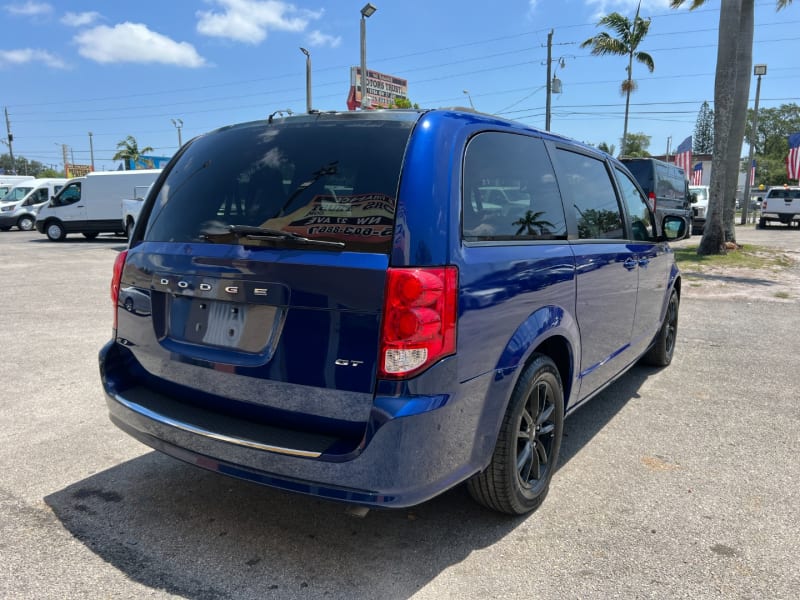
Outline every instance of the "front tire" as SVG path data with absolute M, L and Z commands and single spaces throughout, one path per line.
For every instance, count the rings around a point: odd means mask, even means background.
M 22 215 L 19 219 L 17 223 L 18 228 L 23 231 L 30 231 L 34 229 L 35 221 L 31 216 L 27 215 Z
M 517 383 L 506 411 L 492 458 L 488 467 L 468 481 L 468 489 L 472 497 L 479 503 L 493 510 L 514 515 L 525 514 L 538 508 L 546 497 L 551 479 L 557 465 L 563 431 L 564 411 L 563 387 L 557 367 L 549 357 L 536 354 Z
M 679 306 L 679 299 L 676 291 L 674 289 L 671 293 L 665 317 L 661 327 L 650 350 L 644 356 L 642 360 L 645 364 L 661 367 L 668 366 L 671 362 L 673 357 L 677 335 Z
M 45 228 L 45 232 L 48 238 L 52 241 L 63 241 L 66 236 L 66 232 L 62 224 L 56 221 L 52 221 L 47 223 Z

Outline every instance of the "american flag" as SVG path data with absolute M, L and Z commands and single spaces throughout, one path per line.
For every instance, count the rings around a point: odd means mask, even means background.
M 787 169 L 788 179 L 800 180 L 800 132 L 788 135 L 789 147 L 789 151 L 787 159 Z
M 698 186 L 702 184 L 703 168 L 702 162 L 698 162 L 694 167 L 692 171 L 691 185 Z
M 675 158 L 675 165 L 683 169 L 687 177 L 691 170 L 692 152 L 692 136 L 688 136 L 677 148 Z
M 753 159 L 751 164 L 750 175 L 750 183 L 751 189 L 755 184 L 755 180 L 756 168 L 757 164 L 755 159 Z

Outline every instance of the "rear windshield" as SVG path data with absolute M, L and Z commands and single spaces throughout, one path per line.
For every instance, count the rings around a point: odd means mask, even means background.
M 768 198 L 800 199 L 800 189 L 773 189 L 768 192 Z
M 313 239 L 343 243 L 345 250 L 388 253 L 391 249 L 397 191 L 405 148 L 415 119 L 303 119 L 273 123 L 259 122 L 219 130 L 195 140 L 171 169 L 157 195 L 145 234 L 145 240 L 164 242 L 220 242 L 219 232 L 233 226 L 258 227 Z M 263 240 L 234 237 L 226 241 L 258 246 L 277 243 Z

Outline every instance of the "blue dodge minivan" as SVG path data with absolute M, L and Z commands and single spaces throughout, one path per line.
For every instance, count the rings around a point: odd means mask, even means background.
M 114 337 L 100 352 L 100 370 L 112 421 L 124 431 L 157 450 L 200 467 L 269 486 L 367 506 L 403 507 L 420 503 L 464 481 L 476 501 L 501 512 L 521 515 L 542 503 L 557 464 L 565 417 L 641 359 L 655 365 L 669 365 L 675 348 L 681 280 L 666 238 L 682 238 L 686 223 L 670 215 L 658 224 L 639 185 L 620 162 L 590 147 L 513 122 L 463 109 L 315 113 L 230 126 L 195 138 L 181 149 L 154 184 L 128 248 L 115 262 L 112 285 Z

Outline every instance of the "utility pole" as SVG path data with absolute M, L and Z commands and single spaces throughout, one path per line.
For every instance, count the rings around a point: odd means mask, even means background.
M 4 107 L 5 111 L 5 117 L 7 128 L 7 136 L 9 151 L 11 162 L 11 166 L 12 174 L 16 174 L 16 166 L 13 151 L 13 135 L 11 131 L 10 121 L 9 119 L 7 107 Z
M 552 92 L 551 75 L 552 49 L 552 41 L 554 32 L 551 28 L 547 38 L 547 64 L 546 75 L 547 79 L 546 84 L 546 118 L 545 127 L 546 131 L 550 131 L 551 115 L 551 96 Z
M 69 172 L 69 166 L 67 152 L 67 148 L 68 148 L 67 144 L 62 144 L 62 151 L 63 161 L 64 165 L 65 177 L 69 178 L 70 177 Z
M 666 151 L 665 156 L 665 161 L 669 163 L 669 159 L 671 147 L 672 136 L 668 136 L 667 139 Z
M 91 170 L 92 171 L 96 170 L 95 169 L 94 157 L 93 150 L 93 136 L 92 131 L 88 132 L 90 147 Z

